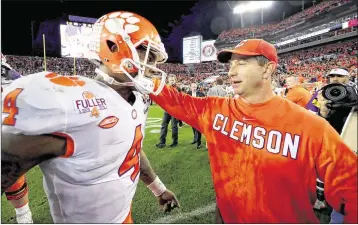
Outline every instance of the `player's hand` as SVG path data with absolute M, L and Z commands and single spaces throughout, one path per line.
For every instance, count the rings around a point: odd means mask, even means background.
M 317 96 L 317 99 L 320 110 L 320 115 L 325 118 L 327 118 L 328 115 L 330 111 L 331 110 L 327 108 L 327 103 L 331 103 L 332 102 L 328 100 L 323 97 L 322 92 L 321 90 Z
M 179 208 L 180 206 L 180 204 L 177 198 L 174 193 L 167 189 L 161 196 L 157 197 L 162 210 L 165 212 L 169 212 L 173 209 L 177 207 Z

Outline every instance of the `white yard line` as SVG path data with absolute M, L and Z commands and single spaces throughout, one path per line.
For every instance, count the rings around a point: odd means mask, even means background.
M 216 203 L 213 203 L 206 206 L 202 207 L 190 212 L 183 213 L 179 213 L 175 215 L 170 215 L 163 217 L 160 218 L 152 222 L 153 223 L 157 224 L 164 223 L 175 223 L 178 221 L 190 218 L 204 214 L 215 211 Z

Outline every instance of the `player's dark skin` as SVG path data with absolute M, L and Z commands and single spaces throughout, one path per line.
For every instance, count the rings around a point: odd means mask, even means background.
M 224 222 L 222 218 L 221 214 L 217 205 L 216 204 L 215 215 L 215 223 L 218 224 L 224 224 Z
M 39 135 L 33 136 L 18 134 L 14 134 L 2 132 L 1 141 L 1 194 L 14 183 L 20 176 L 24 174 L 32 168 L 42 162 L 66 154 L 66 139 L 61 137 L 50 135 Z M 157 176 L 153 170 L 143 150 L 141 150 L 140 159 L 140 179 L 147 185 L 151 184 Z M 170 195 L 175 195 L 171 191 L 167 190 L 158 200 L 163 207 L 163 211 L 170 211 L 176 207 L 180 207 L 179 202 L 174 196 L 176 202 L 164 203 L 165 199 L 170 199 Z M 110 86 L 113 88 L 125 99 L 131 104 L 135 103 L 135 98 L 132 92 L 132 88 L 124 86 Z M 119 75 L 110 73 L 107 67 L 103 65 L 100 69 L 115 78 L 119 82 L 126 82 L 131 80 L 123 75 Z M 144 53 L 138 49 L 138 51 L 140 58 L 144 58 Z

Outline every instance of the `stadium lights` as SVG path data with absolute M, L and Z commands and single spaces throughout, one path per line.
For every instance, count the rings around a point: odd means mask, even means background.
M 273 3 L 273 1 L 251 1 L 247 3 L 239 5 L 234 8 L 234 14 L 242 14 L 246 12 L 251 12 L 255 11 L 259 9 L 264 9 L 270 7 Z

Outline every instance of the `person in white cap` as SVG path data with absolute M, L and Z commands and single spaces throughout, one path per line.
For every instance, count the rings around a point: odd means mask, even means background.
M 327 76 L 329 79 L 329 83 L 339 83 L 345 85 L 349 85 L 354 87 L 357 88 L 355 83 L 351 82 L 349 79 L 349 75 L 348 71 L 340 68 L 334 68 L 336 69 L 332 69 L 327 75 Z M 320 92 L 317 97 L 318 102 L 320 106 L 320 111 L 319 115 L 324 118 L 327 118 L 328 115 L 330 111 L 326 106 L 326 104 L 330 101 L 324 98 L 323 97 L 321 92 Z
M 237 99 L 225 97 L 210 96 L 206 97 L 195 97 L 179 92 L 174 88 L 166 85 L 158 95 L 150 94 L 151 99 L 170 114 L 197 129 L 206 137 L 213 181 L 216 194 L 216 199 L 221 218 L 224 223 L 315 223 L 319 222 L 312 208 L 316 198 L 316 176 L 327 182 L 326 199 L 338 212 L 342 207 L 345 214 L 345 222 L 352 223 L 357 223 L 357 156 L 344 142 L 337 132 L 323 119 L 288 100 L 274 95 L 271 86 L 272 78 L 275 74 L 278 63 L 278 57 L 276 49 L 273 45 L 261 39 L 249 39 L 241 42 L 233 49 L 221 51 L 218 55 L 218 61 L 224 63 L 230 63 L 230 69 L 228 73 L 234 89 L 234 93 L 240 95 Z M 160 81 L 155 79 L 155 87 L 160 86 Z
M 329 81 L 331 83 L 336 83 L 347 84 L 349 80 L 349 74 L 347 70 L 339 68 L 335 68 L 330 71 L 328 75 Z

